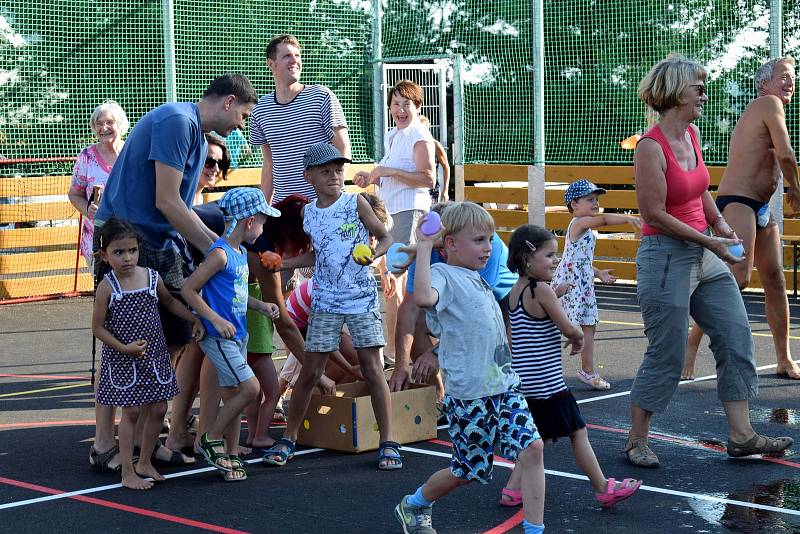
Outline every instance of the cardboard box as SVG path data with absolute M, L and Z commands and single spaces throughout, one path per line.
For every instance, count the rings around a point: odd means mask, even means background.
M 313 394 L 298 436 L 298 443 L 303 445 L 348 452 L 359 452 L 377 450 L 379 443 L 379 434 L 368 388 L 366 382 L 356 382 L 337 386 L 336 396 Z M 436 424 L 437 418 L 435 406 L 435 390 L 433 386 L 412 384 L 408 390 L 391 393 L 393 433 L 396 441 L 402 444 L 436 438 L 437 434 Z

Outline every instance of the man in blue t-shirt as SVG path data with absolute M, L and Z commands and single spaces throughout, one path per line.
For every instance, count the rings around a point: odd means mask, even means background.
M 107 181 L 95 219 L 95 226 L 99 228 L 112 217 L 128 220 L 143 232 L 144 241 L 140 250 L 139 265 L 157 269 L 169 291 L 177 294 L 183 284 L 182 259 L 171 243 L 177 232 L 200 250 L 206 251 L 218 237 L 189 209 L 207 156 L 207 143 L 203 134 L 213 131 L 225 137 L 235 128 L 243 128 L 257 99 L 257 93 L 247 78 L 241 74 L 227 73 L 213 80 L 198 103 L 166 103 L 152 110 L 140 119 L 130 133 Z M 183 329 L 169 313 L 162 309 L 162 321 L 168 345 L 174 350 L 190 340 L 190 331 Z M 103 262 L 95 262 L 96 281 L 103 279 Z
M 395 368 L 389 381 L 391 391 L 397 391 L 406 387 L 409 381 L 412 360 L 430 350 L 432 346 L 428 337 L 424 315 L 414 303 L 412 298 L 404 298 L 398 310 L 395 332 Z M 508 248 L 496 232 L 492 240 L 492 251 L 486 266 L 478 273 L 491 288 L 503 314 L 504 321 L 508 324 L 508 294 L 519 276 L 507 268 Z M 416 265 L 413 261 L 408 269 L 406 291 L 407 295 L 413 294 Z M 435 248 L 431 254 L 431 265 L 447 261 Z M 440 377 L 436 384 L 442 395 L 444 391 Z

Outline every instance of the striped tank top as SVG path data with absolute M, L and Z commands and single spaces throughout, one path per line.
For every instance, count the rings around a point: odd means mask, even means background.
M 561 333 L 550 317 L 537 318 L 530 315 L 523 306 L 523 298 L 525 291 L 529 288 L 532 296 L 537 283 L 535 279 L 529 278 L 529 286 L 522 291 L 515 307 L 509 311 L 511 335 L 512 369 L 519 375 L 521 381 L 519 389 L 524 396 L 539 399 L 546 399 L 568 389 L 563 378 L 561 343 Z

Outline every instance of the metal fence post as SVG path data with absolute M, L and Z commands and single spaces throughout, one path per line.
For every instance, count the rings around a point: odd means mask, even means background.
M 528 170 L 528 223 L 545 226 L 545 193 L 544 189 L 545 177 L 544 94 L 544 38 L 543 23 L 543 0 L 533 0 L 532 5 L 532 50 L 533 80 L 533 121 L 532 125 L 533 133 L 533 163 Z
M 175 61 L 175 43 L 174 4 L 173 0 L 162 0 L 161 4 L 162 10 L 162 24 L 165 67 L 164 67 L 166 102 L 177 102 L 176 64 Z
M 373 16 L 372 47 L 373 77 L 373 116 L 374 124 L 373 131 L 374 161 L 379 161 L 383 155 L 383 142 L 385 133 L 383 128 L 385 107 L 384 102 L 384 93 L 382 85 L 383 72 L 382 67 L 382 28 L 383 8 L 382 4 L 383 0 L 373 0 L 372 6 Z
M 453 156 L 455 187 L 455 201 L 463 201 L 464 197 L 464 155 L 465 143 L 464 120 L 464 97 L 463 74 L 463 55 L 455 54 L 453 61 L 453 86 L 452 90 L 453 98 Z

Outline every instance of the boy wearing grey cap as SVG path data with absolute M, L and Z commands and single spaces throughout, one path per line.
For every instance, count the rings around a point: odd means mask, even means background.
M 616 214 L 600 214 L 599 196 L 606 193 L 605 189 L 598 187 L 586 179 L 581 179 L 569 185 L 565 194 L 565 204 L 574 217 L 567 228 L 563 255 L 551 282 L 552 288 L 561 287 L 556 293 L 561 296 L 560 301 L 570 321 L 582 329 L 584 337 L 584 344 L 581 354 L 581 364 L 576 376 L 580 381 L 596 390 L 608 390 L 612 386 L 594 369 L 593 344 L 594 333 L 598 320 L 598 311 L 594 289 L 594 277 L 605 283 L 613 283 L 616 279 L 609 270 L 599 270 L 592 265 L 596 241 L 595 228 L 612 225 L 630 224 L 638 234 L 641 228 L 641 223 L 639 217 Z
M 247 478 L 243 463 L 237 455 L 242 411 L 259 393 L 260 386 L 247 362 L 247 339 L 246 314 L 248 307 L 275 319 L 280 312 L 275 304 L 262 302 L 248 295 L 248 275 L 247 252 L 242 246 L 243 241 L 251 244 L 261 235 L 268 216 L 279 217 L 281 212 L 268 205 L 260 189 L 243 187 L 226 191 L 219 204 L 226 222 L 225 233 L 209 249 L 204 260 L 185 282 L 180 294 L 200 316 L 208 334 L 200 343 L 203 352 L 216 368 L 224 402 L 209 430 L 201 436 L 198 448 L 209 463 L 224 473 L 225 481 L 241 481 Z
M 329 354 L 338 349 L 343 325 L 347 325 L 358 355 L 361 372 L 369 388 L 380 435 L 378 468 L 384 470 L 400 469 L 402 465 L 398 444 L 392 438 L 390 393 L 383 371 L 379 350 L 384 344 L 376 284 L 370 265 L 374 259 L 384 254 L 392 243 L 392 239 L 366 199 L 359 195 L 343 192 L 345 163 L 350 163 L 334 145 L 319 143 L 307 148 L 303 162 L 305 178 L 314 188 L 318 199 L 303 208 L 303 229 L 311 238 L 312 250 L 297 261 L 299 267 L 303 261 L 314 261 L 312 308 L 305 343 L 306 358 L 293 390 L 284 437 L 276 442 L 263 457 L 264 463 L 282 467 L 293 455 L 299 427 L 309 403 L 312 389 L 323 373 Z M 369 233 L 375 237 L 377 244 L 373 251 L 369 246 Z

